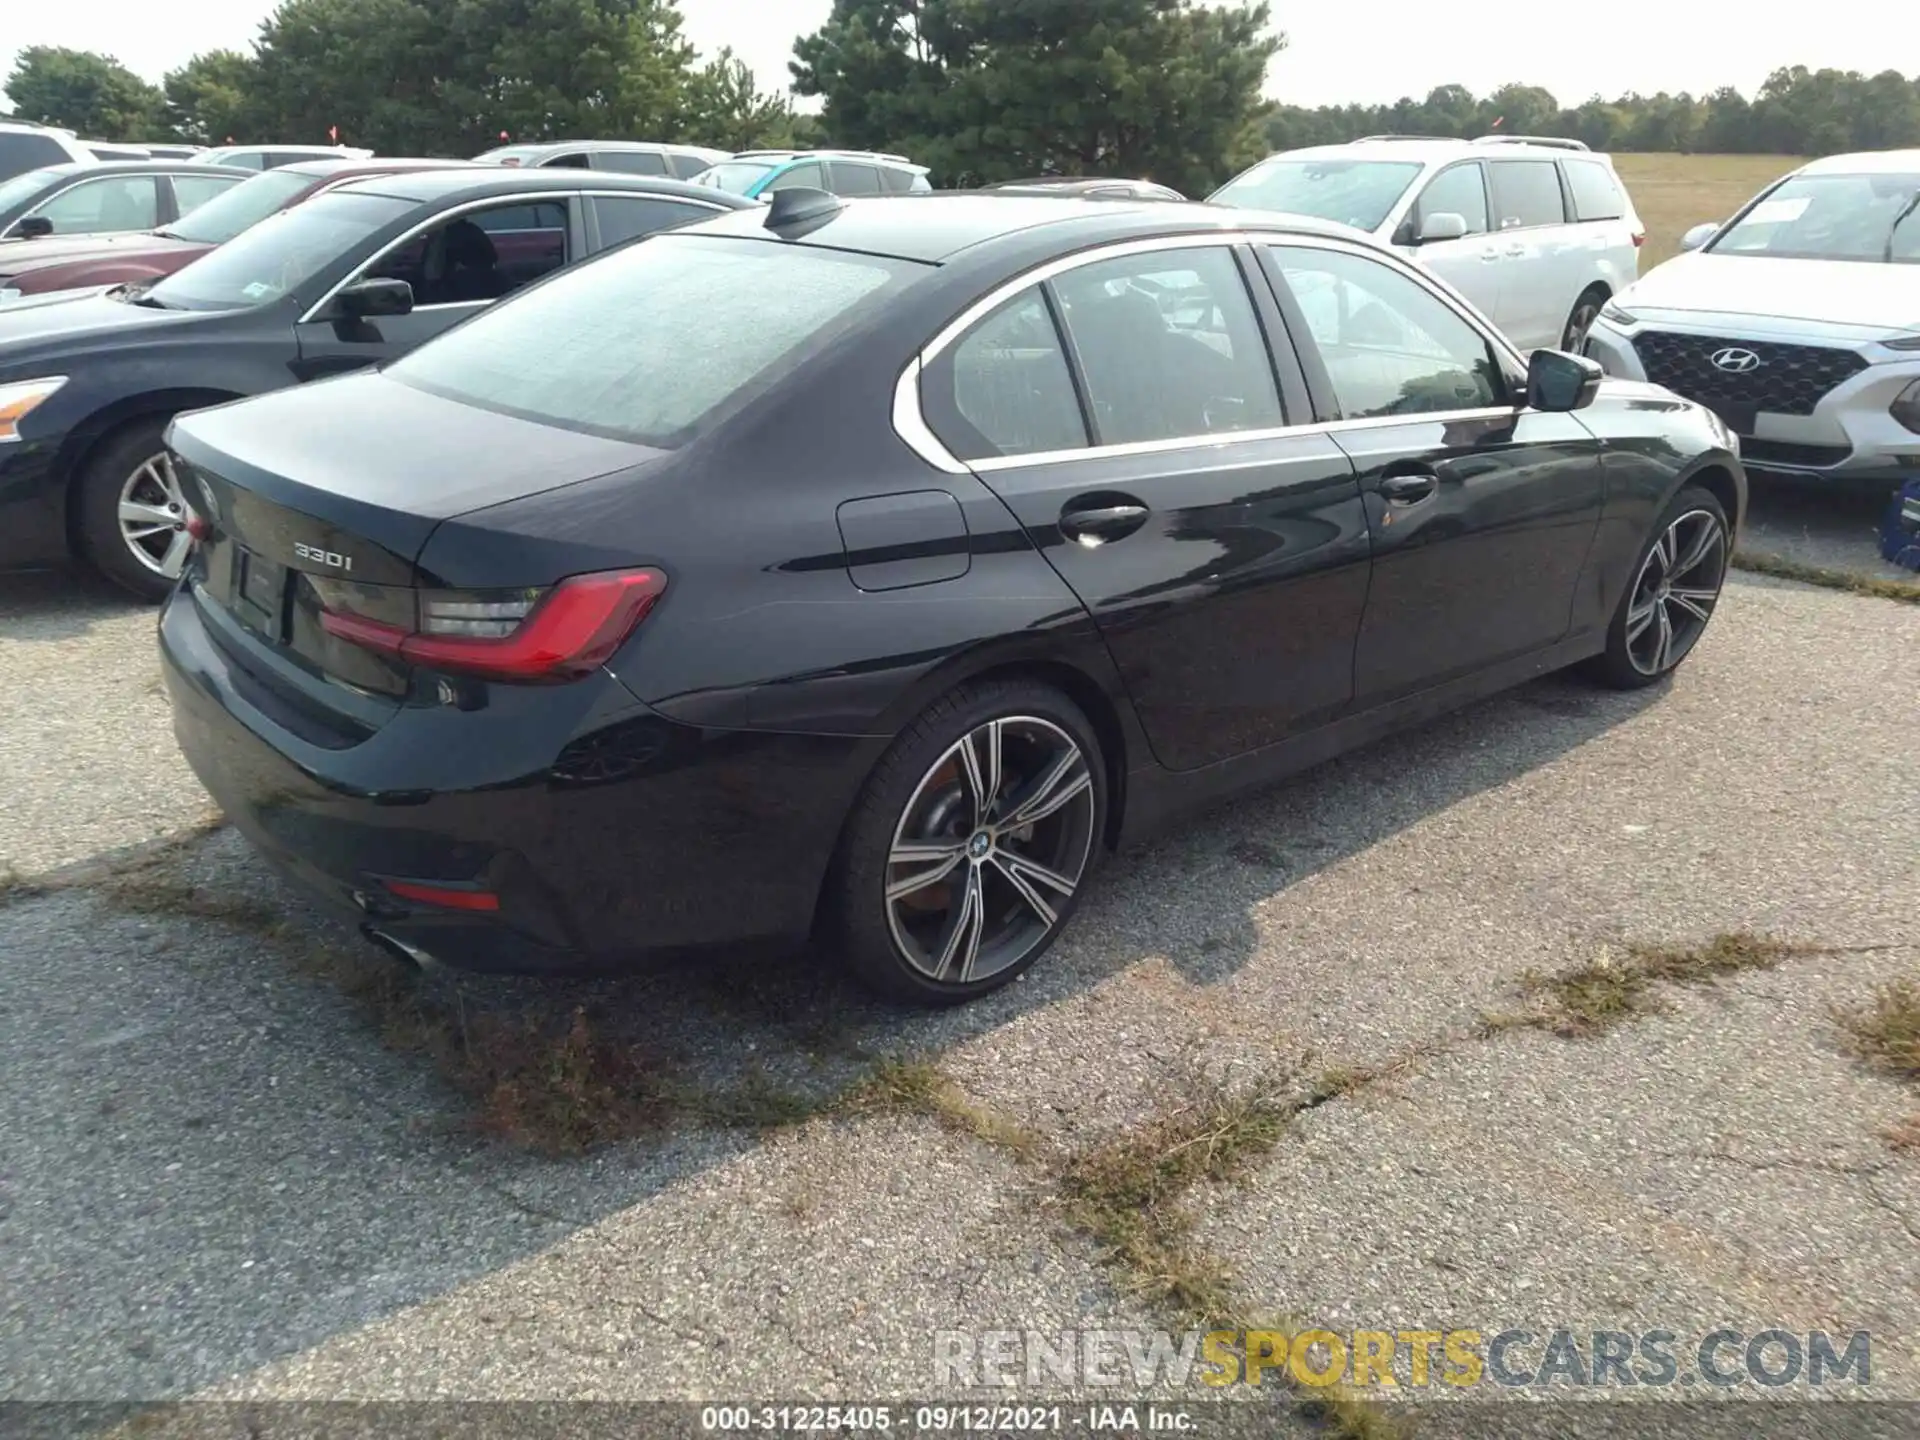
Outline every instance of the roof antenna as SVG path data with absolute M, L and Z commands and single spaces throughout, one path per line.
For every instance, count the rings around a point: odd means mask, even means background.
M 771 199 L 764 228 L 777 231 L 803 226 L 811 222 L 824 222 L 844 208 L 844 201 L 827 191 L 806 187 L 790 187 L 775 192 Z

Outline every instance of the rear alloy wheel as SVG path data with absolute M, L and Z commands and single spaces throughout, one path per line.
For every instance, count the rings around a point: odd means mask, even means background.
M 1076 707 L 1048 687 L 1014 683 L 961 692 L 941 704 L 903 735 L 879 766 L 853 820 L 837 889 L 838 927 L 847 958 L 862 978 L 896 997 L 937 1005 L 972 999 L 1006 983 L 1030 966 L 1060 933 L 1094 864 L 1104 815 L 1105 788 L 1097 739 Z
M 175 463 L 162 442 L 165 417 L 133 424 L 98 449 L 80 474 L 79 529 L 86 556 L 103 575 L 145 600 L 163 599 L 179 578 L 191 546 L 188 524 L 193 517 Z
M 1669 674 L 1686 658 L 1706 629 L 1719 599 L 1729 561 L 1728 523 L 1719 501 L 1703 489 L 1684 489 L 1667 509 L 1609 628 L 1607 650 L 1598 663 L 1602 677 L 1619 688 L 1640 688 Z
M 1577 355 L 1581 353 L 1587 336 L 1605 301 L 1605 296 L 1595 292 L 1587 292 L 1580 296 L 1569 316 L 1563 332 L 1560 348 L 1563 352 Z

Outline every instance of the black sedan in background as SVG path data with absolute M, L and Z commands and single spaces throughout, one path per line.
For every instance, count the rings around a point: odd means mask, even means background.
M 749 940 L 795 944 L 812 932 L 878 987 L 921 1002 L 964 1001 L 1016 977 L 1060 934 L 1104 849 L 1190 804 L 1285 773 L 1547 671 L 1584 661 L 1605 684 L 1645 687 L 1680 665 L 1714 613 L 1746 485 L 1727 431 L 1703 408 L 1554 351 L 1523 358 L 1445 285 L 1342 226 L 1199 206 L 954 195 L 848 201 L 788 190 L 767 206 L 667 234 L 559 276 L 381 369 L 182 417 L 169 439 L 204 531 L 159 628 L 177 735 L 194 771 L 261 850 L 395 948 L 468 966 L 554 967 Z
M 157 600 L 171 587 L 188 550 L 190 507 L 160 438 L 174 414 L 393 359 L 490 303 L 569 262 L 652 231 L 752 205 L 680 182 L 586 172 L 462 167 L 397 173 L 340 186 L 253 226 L 225 245 L 150 286 L 28 297 L 0 308 L 0 567 L 47 562 L 74 550 L 134 594 Z

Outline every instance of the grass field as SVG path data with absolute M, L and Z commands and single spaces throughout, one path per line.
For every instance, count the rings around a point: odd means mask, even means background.
M 1768 183 L 1804 162 L 1794 157 L 1750 155 L 1690 155 L 1655 153 L 1614 154 L 1614 163 L 1649 234 L 1639 262 L 1641 275 L 1678 252 L 1680 236 L 1697 223 L 1723 220 Z

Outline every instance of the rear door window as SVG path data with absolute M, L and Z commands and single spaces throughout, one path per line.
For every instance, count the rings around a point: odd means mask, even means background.
M 1281 426 L 1284 422 L 1271 362 L 1252 301 L 1231 250 L 1215 245 L 1095 261 L 1064 273 L 1052 281 L 1084 378 L 1097 445 L 1149 442 Z
M 772 373 L 820 351 L 826 335 L 847 322 L 851 312 L 924 267 L 886 257 L 708 235 L 674 235 L 626 248 L 562 273 L 514 303 L 483 312 L 388 367 L 384 374 L 448 398 L 541 422 L 668 448 L 687 442 L 728 402 Z
M 709 167 L 712 162 L 706 158 L 690 152 L 673 152 L 668 156 L 673 176 L 683 179 L 691 179 Z
M 881 166 L 880 171 L 884 186 L 889 193 L 907 193 L 913 188 L 915 177 L 914 172 L 891 166 Z
M 584 152 L 566 152 L 555 156 L 541 163 L 543 167 L 560 168 L 590 168 L 588 155 Z
M 809 161 L 795 165 L 781 173 L 764 187 L 769 193 L 792 188 L 804 188 L 825 189 L 826 184 L 822 165 L 816 161 Z
M 607 248 L 642 235 L 710 218 L 720 212 L 711 207 L 674 200 L 642 196 L 594 196 L 591 201 L 598 225 L 600 246 Z
M 614 150 L 610 149 L 596 152 L 596 168 L 612 172 L 656 176 L 663 176 L 668 173 L 665 158 L 657 152 Z
M 1551 161 L 1506 161 L 1492 163 L 1489 167 L 1494 213 L 1500 230 L 1564 224 L 1566 220 L 1557 166 Z
M 880 172 L 876 166 L 848 161 L 836 160 L 831 163 L 832 185 L 835 193 L 845 196 L 864 196 L 881 194 L 883 189 Z
M 1563 166 L 1572 200 L 1575 220 L 1582 222 L 1622 219 L 1626 210 L 1624 199 L 1610 171 L 1601 163 L 1590 161 L 1566 161 Z
M 216 176 L 192 175 L 173 175 L 171 179 L 174 190 L 178 215 L 183 217 L 240 182 L 243 177 L 235 176 L 231 178 Z
M 1036 284 L 1000 305 L 933 362 L 922 382 L 922 401 L 931 427 L 957 458 L 968 460 L 1082 448 L 1088 444 L 1087 431 L 1062 342 L 1041 289 Z

